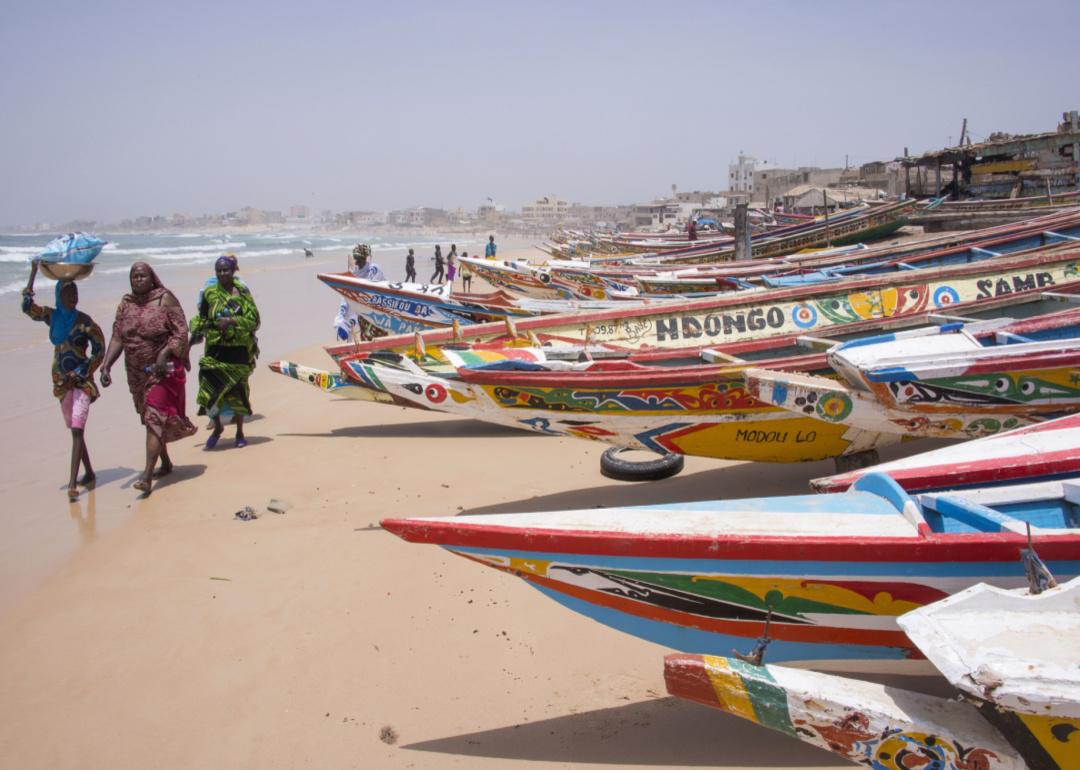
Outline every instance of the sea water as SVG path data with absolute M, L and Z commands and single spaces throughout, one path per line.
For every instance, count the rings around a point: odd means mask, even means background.
M 173 290 L 190 317 L 199 288 L 213 273 L 213 263 L 222 253 L 235 253 L 240 267 L 240 276 L 249 282 L 258 299 L 259 270 L 288 268 L 297 282 L 293 290 L 325 298 L 325 329 L 331 330 L 341 296 L 318 281 L 315 273 L 344 271 L 349 267 L 351 249 L 359 242 L 371 245 L 375 262 L 390 280 L 400 281 L 405 279 L 405 257 L 410 247 L 415 251 L 418 276 L 422 282 L 432 274 L 434 247 L 440 243 L 444 256 L 456 242 L 459 253 L 481 248 L 486 234 L 469 234 L 305 233 L 293 232 L 255 233 L 93 233 L 109 242 L 95 261 L 94 273 L 79 283 L 81 310 L 92 315 L 107 331 L 118 302 L 130 290 L 128 280 L 129 267 L 138 260 L 151 264 L 165 286 Z M 5 362 L 5 353 L 48 342 L 36 324 L 27 323 L 20 312 L 20 292 L 26 285 L 30 270 L 29 259 L 39 253 L 57 233 L 26 235 L 0 234 L 0 362 Z M 39 304 L 53 305 L 53 282 L 39 274 L 35 287 Z M 283 338 L 281 342 L 301 344 L 324 341 L 320 336 L 310 340 Z M 264 312 L 289 314 L 292 310 L 259 306 Z M 314 258 L 305 258 L 304 249 L 311 249 Z
M 213 262 L 223 253 L 235 253 L 242 268 L 251 261 L 291 261 L 304 258 L 304 249 L 312 250 L 315 257 L 338 256 L 344 271 L 352 247 L 358 243 L 368 243 L 372 248 L 375 261 L 390 280 L 404 280 L 404 258 L 409 248 L 415 249 L 417 272 L 422 276 L 431 265 L 435 245 L 440 243 L 444 256 L 452 243 L 457 243 L 459 253 L 483 246 L 483 235 L 400 234 L 271 232 L 222 234 L 185 232 L 181 233 L 93 233 L 109 242 L 96 260 L 95 276 L 127 273 L 132 263 L 138 261 L 148 262 L 167 284 L 171 269 Z M 41 252 L 45 244 L 61 233 L 41 234 L 0 234 L 0 296 L 17 292 L 25 286 L 29 273 L 29 259 Z

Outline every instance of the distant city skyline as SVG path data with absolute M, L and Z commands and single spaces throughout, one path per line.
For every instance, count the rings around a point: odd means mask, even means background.
M 1080 4 L 1058 0 L 1039 2 L 1020 14 L 1013 3 L 838 2 L 815 6 L 799 2 L 732 3 L 690 2 L 668 9 L 638 2 L 514 4 L 487 2 L 349 3 L 345 1 L 151 4 L 123 0 L 103 6 L 62 0 L 48 4 L 8 4 L 0 25 L 0 99 L 6 118 L 0 126 L 0 224 L 85 220 L 115 222 L 143 215 L 224 212 L 242 207 L 385 211 L 420 206 L 474 209 L 490 197 L 514 210 L 544 194 L 596 205 L 643 201 L 678 189 L 725 190 L 728 165 L 741 151 L 786 166 L 843 166 L 938 148 L 958 139 L 962 118 L 977 141 L 995 130 L 1017 133 L 1051 131 L 1063 111 L 1080 108 L 1080 98 L 1068 73 L 1080 71 L 1075 32 L 1080 26 Z

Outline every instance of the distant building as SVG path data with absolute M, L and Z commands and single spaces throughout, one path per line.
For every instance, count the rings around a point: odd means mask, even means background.
M 505 212 L 505 207 L 501 204 L 495 202 L 489 198 L 487 202 L 480 205 L 477 209 L 477 218 L 485 222 L 494 222 L 502 218 Z
M 885 197 L 885 191 L 867 188 L 829 188 L 813 185 L 799 185 L 786 192 L 782 197 L 785 210 L 806 214 L 822 214 L 827 210 L 831 212 L 857 205 L 865 201 L 876 201 Z
M 419 207 L 414 208 L 391 211 L 388 215 L 388 220 L 390 224 L 398 226 L 417 227 L 425 225 L 424 209 Z
M 339 214 L 334 217 L 335 224 L 341 227 L 369 227 L 382 225 L 386 223 L 387 216 L 384 212 L 361 211 L 346 211 Z
M 800 167 L 796 169 L 777 168 L 759 169 L 754 176 L 754 188 L 751 194 L 752 201 L 768 206 L 797 186 L 804 185 L 811 185 L 823 187 L 834 186 L 840 183 L 844 169 L 837 168 Z
M 555 224 L 566 219 L 570 207 L 570 203 L 553 195 L 540 197 L 535 202 L 522 206 L 522 218 L 525 222 L 533 224 Z
M 646 203 L 634 204 L 631 208 L 631 220 L 629 224 L 635 228 L 658 227 L 673 226 L 680 220 L 682 213 L 682 205 L 677 201 L 669 199 L 659 199 Z
M 296 204 L 289 207 L 287 218 L 294 220 L 305 220 L 310 219 L 311 215 L 310 209 L 305 205 Z
M 735 163 L 729 164 L 728 190 L 735 192 L 753 194 L 755 190 L 755 171 L 771 169 L 771 165 L 766 161 L 762 161 L 752 156 L 746 155 L 740 152 Z
M 1003 132 L 992 132 L 986 141 L 949 148 L 898 159 L 904 167 L 904 186 L 906 193 L 915 197 L 948 195 L 954 198 L 1010 198 L 1070 192 L 1080 187 L 1080 113 L 1074 110 L 1064 113 L 1055 131 L 1038 134 L 1014 135 Z

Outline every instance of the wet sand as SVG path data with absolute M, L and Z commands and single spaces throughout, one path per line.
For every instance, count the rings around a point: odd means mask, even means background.
M 130 486 L 142 458 L 142 434 L 121 378 L 93 408 L 87 439 L 102 482 L 71 506 L 63 496 L 68 440 L 47 384 L 48 350 L 42 343 L 3 354 L 19 366 L 21 408 L 4 419 L 5 533 L 0 562 L 0 736 L 5 766 L 22 768 L 565 767 L 598 764 L 614 767 L 850 767 L 831 755 L 726 715 L 666 696 L 662 675 L 664 648 L 618 633 L 564 609 L 519 581 L 429 546 L 407 544 L 377 528 L 379 518 L 408 515 L 464 515 L 805 492 L 807 479 L 832 472 L 831 462 L 786 466 L 723 463 L 689 457 L 682 475 L 660 482 L 624 485 L 599 476 L 601 444 L 531 434 L 442 415 L 333 398 L 265 369 L 277 357 L 330 369 L 330 360 L 313 341 L 329 341 L 336 296 L 312 279 L 313 264 L 242 268 L 264 314 L 263 357 L 251 387 L 255 412 L 246 449 L 235 449 L 229 430 L 214 452 L 202 451 L 205 419 L 195 419 L 201 434 L 171 448 L 178 470 L 143 501 Z M 187 306 L 203 276 L 193 273 L 170 283 Z M 272 497 L 293 505 L 281 516 L 265 509 Z M 261 517 L 244 523 L 232 515 L 246 505 Z

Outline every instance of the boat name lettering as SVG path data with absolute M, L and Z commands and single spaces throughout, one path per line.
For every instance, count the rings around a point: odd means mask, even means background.
M 740 312 L 728 314 L 708 314 L 701 318 L 689 317 L 660 319 L 656 321 L 657 338 L 660 343 L 668 339 L 676 340 L 680 338 L 689 339 L 699 338 L 704 335 L 711 337 L 749 331 L 759 331 L 768 327 L 778 329 L 784 326 L 785 314 L 778 306 L 766 308 L 755 308 L 747 312 Z
M 403 299 L 375 294 L 364 293 L 366 303 L 373 306 L 384 308 L 388 310 L 402 312 L 422 317 L 426 317 L 432 315 L 432 308 L 426 305 Z
M 752 443 L 782 443 L 787 441 L 789 435 L 788 431 L 776 431 L 752 430 L 738 429 L 736 436 L 736 440 Z
M 996 279 L 981 279 L 976 282 L 978 291 L 977 299 L 984 299 L 1002 296 L 1017 292 L 1039 288 L 1055 284 L 1053 277 L 1049 272 L 1040 272 L 1036 273 L 1030 273 L 1025 276 L 1012 276 L 1011 282 L 1004 277 Z
M 796 432 L 795 443 L 807 443 L 815 441 L 817 437 L 816 431 L 811 430 L 804 433 L 801 430 Z

